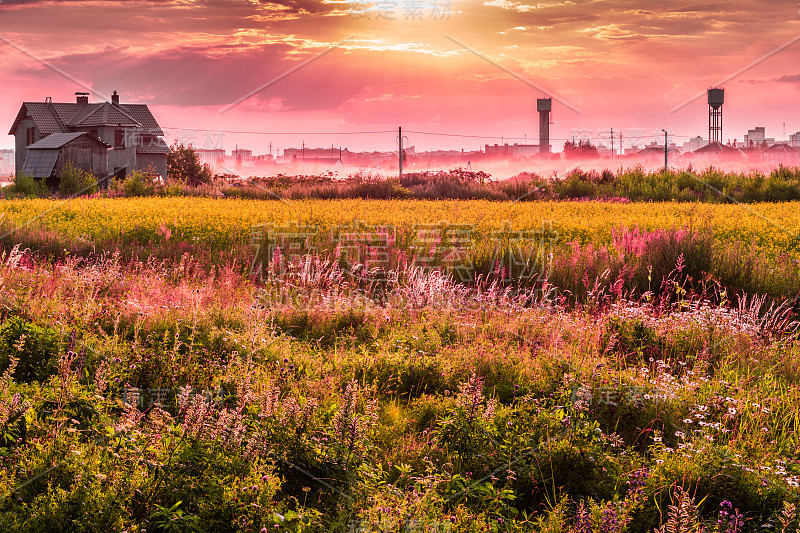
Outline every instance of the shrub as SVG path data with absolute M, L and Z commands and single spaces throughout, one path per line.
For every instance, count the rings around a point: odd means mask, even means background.
M 155 172 L 149 169 L 144 170 L 134 170 L 130 172 L 122 182 L 113 182 L 112 188 L 116 192 L 120 193 L 126 197 L 138 197 L 158 195 L 161 191 L 162 187 Z
M 12 185 L 6 188 L 3 192 L 15 194 L 25 197 L 30 197 L 39 198 L 49 196 L 49 191 L 43 180 L 38 180 L 22 172 L 18 172 L 15 177 Z
M 76 167 L 70 162 L 68 162 L 61 171 L 59 175 L 59 184 L 58 191 L 61 196 L 85 195 L 90 195 L 96 193 L 98 189 L 97 179 L 90 173 Z

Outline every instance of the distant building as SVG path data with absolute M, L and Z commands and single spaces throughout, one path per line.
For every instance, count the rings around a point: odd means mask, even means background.
M 534 145 L 520 144 L 514 143 L 512 146 L 507 143 L 501 145 L 496 144 L 492 145 L 486 144 L 484 154 L 489 157 L 506 157 L 512 159 L 521 159 L 534 156 L 540 153 L 540 149 L 539 145 Z
M 737 147 L 735 147 L 716 142 L 712 142 L 700 148 L 693 153 L 693 154 L 710 156 L 709 155 L 735 160 L 748 158 L 743 150 Z
M 341 159 L 341 154 L 342 150 L 339 148 L 330 147 L 332 148 L 290 148 L 284 149 L 283 155 L 285 159 L 293 160 L 302 159 Z M 407 148 L 406 151 L 408 153 Z
M 764 145 L 771 146 L 775 144 L 775 138 L 765 138 L 765 127 L 757 127 L 748 131 L 744 138 L 744 147 L 755 147 Z
M 4 149 L 0 151 L 0 179 L 6 176 L 14 173 L 15 169 L 15 163 L 14 150 Z
M 230 153 L 232 157 L 237 160 L 249 160 L 253 158 L 253 154 L 252 150 L 246 149 L 239 149 L 237 148 Z
M 226 153 L 224 149 L 194 149 L 200 162 L 209 166 L 213 169 L 224 163 Z
M 789 161 L 793 162 L 798 160 L 800 157 L 800 150 L 785 143 L 778 143 L 780 144 L 775 144 L 767 148 L 763 151 L 763 157 L 768 160 L 775 161 Z
M 700 136 L 692 138 L 683 144 L 683 152 L 693 152 L 709 144 Z
M 231 154 L 231 158 L 235 166 L 240 169 L 245 168 L 251 168 L 255 167 L 255 159 L 252 150 L 246 149 L 237 149 L 232 150 Z
M 111 102 L 89 103 L 88 93 L 76 93 L 76 103 L 55 103 L 48 98 L 43 102 L 23 102 L 8 134 L 15 136 L 15 169 L 18 173 L 25 166 L 30 146 L 54 134 L 83 133 L 111 147 L 107 152 L 107 171 L 118 177 L 123 177 L 132 170 L 144 170 L 151 166 L 162 176 L 167 176 L 167 155 L 171 151 L 163 139 L 163 132 L 147 106 L 142 104 L 121 104 L 115 90 Z M 89 171 L 99 168 L 87 159 L 72 161 L 77 166 Z M 77 150 L 62 151 L 62 157 L 70 157 L 81 152 Z M 87 143 L 85 139 L 70 141 L 71 145 Z
M 765 127 L 756 127 L 756 128 L 749 130 L 747 134 L 744 137 L 744 142 L 745 146 L 759 145 L 765 141 Z
M 653 142 L 644 148 L 638 151 L 637 154 L 639 158 L 645 160 L 646 162 L 663 161 L 665 152 L 664 145 Z M 674 153 L 678 147 L 674 143 L 670 143 L 668 147 L 668 153 Z
M 795 148 L 800 148 L 800 132 L 797 132 L 797 133 L 790 135 L 790 145 Z

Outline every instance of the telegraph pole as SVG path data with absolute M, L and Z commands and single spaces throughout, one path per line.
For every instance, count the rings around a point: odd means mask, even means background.
M 611 147 L 611 152 L 612 162 L 613 160 L 615 155 L 614 146 L 614 137 L 613 128 L 610 129 Z
M 668 168 L 668 134 L 666 130 L 662 129 L 665 135 L 665 140 L 664 157 L 665 163 L 664 167 L 664 171 L 667 172 Z
M 402 128 L 398 126 L 398 131 L 399 153 L 399 179 L 402 180 L 403 166 L 403 151 L 402 132 Z

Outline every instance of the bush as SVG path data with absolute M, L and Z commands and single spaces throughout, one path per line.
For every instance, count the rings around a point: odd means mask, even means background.
M 70 162 L 68 162 L 61 171 L 59 175 L 59 184 L 58 191 L 61 196 L 71 196 L 79 194 L 83 194 L 90 195 L 96 193 L 98 189 L 98 182 L 94 175 L 76 167 Z
M 43 180 L 38 180 L 22 172 L 16 174 L 13 184 L 6 188 L 3 192 L 19 195 L 25 197 L 41 198 L 49 195 L 49 191 Z
M 156 172 L 149 169 L 144 170 L 134 170 L 130 172 L 122 182 L 113 181 L 112 190 L 126 197 L 133 197 L 154 196 L 159 194 L 162 190 L 162 186 L 157 177 Z

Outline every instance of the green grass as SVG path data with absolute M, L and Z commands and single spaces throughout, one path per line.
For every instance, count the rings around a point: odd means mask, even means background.
M 773 309 L 750 297 L 734 307 L 718 291 L 706 290 L 684 274 L 671 272 L 657 299 L 614 291 L 614 285 L 594 286 L 568 304 L 549 293 L 507 291 L 500 285 L 465 285 L 412 270 L 375 288 L 336 277 L 309 279 L 292 270 L 281 277 L 256 282 L 234 268 L 211 268 L 196 260 L 173 264 L 131 262 L 122 255 L 38 262 L 17 250 L 5 253 L 0 270 L 0 382 L 0 531 L 495 531 L 565 531 L 642 532 L 703 522 L 709 531 L 795 531 L 800 469 L 797 404 L 800 399 L 800 348 L 787 309 Z M 729 529 L 731 514 L 742 514 L 745 524 Z M 704 257 L 686 255 L 685 272 Z

